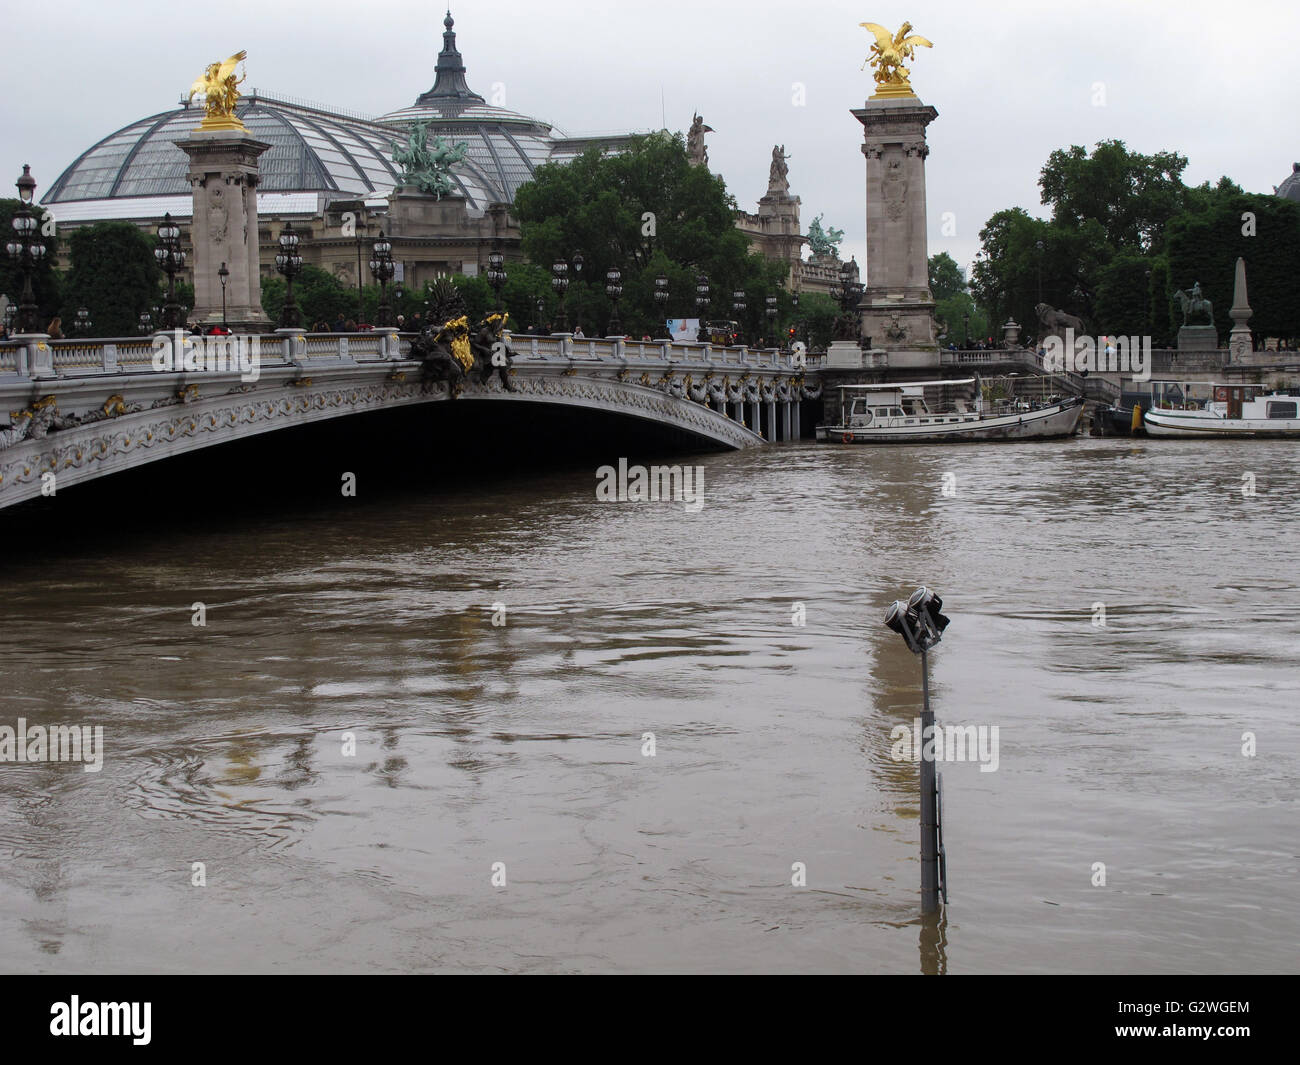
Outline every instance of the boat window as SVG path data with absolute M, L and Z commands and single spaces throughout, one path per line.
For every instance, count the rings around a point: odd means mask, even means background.
M 895 417 L 903 417 L 904 413 L 902 409 L 898 407 L 891 408 L 891 415 Z
M 1297 416 L 1297 402 L 1283 402 L 1269 401 L 1267 404 L 1267 418 L 1272 419 L 1295 419 Z

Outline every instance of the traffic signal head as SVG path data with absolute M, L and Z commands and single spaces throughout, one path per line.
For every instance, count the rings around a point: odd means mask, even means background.
M 917 617 L 910 609 L 908 603 L 898 600 L 893 603 L 887 610 L 884 620 L 885 625 L 903 637 L 908 646 L 914 653 L 918 653 L 921 649 L 916 637 L 917 627 Z

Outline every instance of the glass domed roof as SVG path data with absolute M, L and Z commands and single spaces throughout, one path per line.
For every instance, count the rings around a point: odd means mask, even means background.
M 260 158 L 261 192 L 316 192 L 331 198 L 383 196 L 400 183 L 401 171 L 392 161 L 392 145 L 413 121 L 428 122 L 430 135 L 468 144 L 467 159 L 451 168 L 453 182 L 476 213 L 494 202 L 512 202 L 515 192 L 543 162 L 577 153 L 573 145 L 566 149 L 550 124 L 488 103 L 466 85 L 463 60 L 457 49 L 453 21 L 448 12 L 434 86 L 410 105 L 375 120 L 253 91 L 241 99 L 236 112 L 254 138 L 272 145 Z M 173 143 L 189 136 L 202 116 L 198 108 L 181 107 L 130 124 L 89 148 L 51 185 L 42 202 L 60 203 L 190 195 L 187 155 Z
M 1293 163 L 1293 171 L 1280 185 L 1275 187 L 1275 194 L 1280 197 L 1300 202 L 1300 162 Z

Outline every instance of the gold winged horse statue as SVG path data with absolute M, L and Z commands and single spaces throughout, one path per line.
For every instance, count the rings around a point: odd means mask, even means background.
M 864 22 L 860 24 L 875 36 L 868 59 L 863 66 L 869 62 L 876 70 L 874 76 L 878 91 L 872 98 L 895 96 L 914 96 L 904 62 L 912 59 L 915 47 L 933 47 L 932 42 L 918 35 L 911 35 L 912 26 L 910 22 L 904 22 L 896 34 L 892 35 L 884 26 L 870 22 Z
M 198 130 L 247 130 L 235 114 L 235 106 L 240 94 L 237 87 L 245 78 L 235 78 L 235 67 L 246 58 L 247 52 L 242 50 L 223 61 L 210 64 L 206 67 L 204 74 L 193 83 L 186 98 L 187 104 L 196 94 L 206 96 L 205 116 Z

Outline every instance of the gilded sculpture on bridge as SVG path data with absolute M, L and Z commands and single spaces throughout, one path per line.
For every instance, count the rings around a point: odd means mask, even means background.
M 186 98 L 187 105 L 197 94 L 205 96 L 205 117 L 197 128 L 199 131 L 220 130 L 234 130 L 246 132 L 246 128 L 234 113 L 240 95 L 237 86 L 243 82 L 244 77 L 236 78 L 234 68 L 248 56 L 244 49 L 222 61 L 209 64 L 206 68 L 204 74 L 193 83 Z
M 912 26 L 910 22 L 904 22 L 896 34 L 891 35 L 885 27 L 871 22 L 864 22 L 859 24 L 872 33 L 875 39 L 868 57 L 863 66 L 869 64 L 876 68 L 874 78 L 878 89 L 871 99 L 893 97 L 915 97 L 904 63 L 912 59 L 915 47 L 933 47 L 929 40 L 918 35 L 911 35 Z
M 411 343 L 411 355 L 423 361 L 426 380 L 447 383 L 450 398 L 456 399 L 473 373 L 480 385 L 486 385 L 493 373 L 497 373 L 504 391 L 515 391 L 509 375 L 514 354 L 509 347 L 505 333 L 509 317 L 503 312 L 490 313 L 471 329 L 463 295 L 454 283 L 444 277 L 434 282 L 430 289 L 428 301 L 429 314 L 426 329 Z

